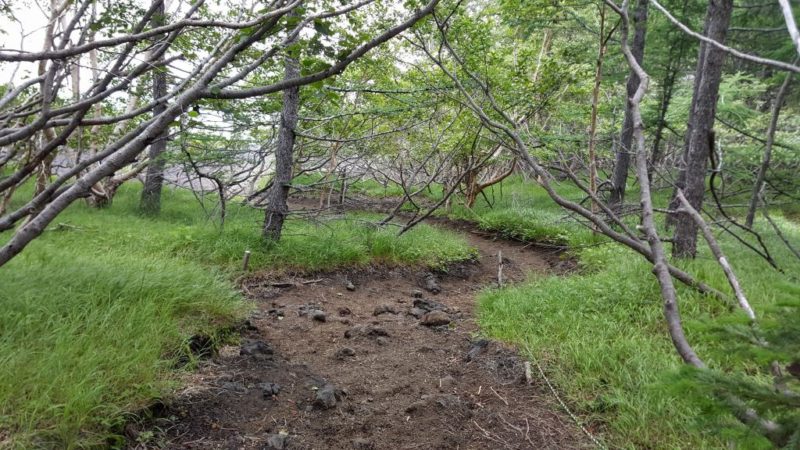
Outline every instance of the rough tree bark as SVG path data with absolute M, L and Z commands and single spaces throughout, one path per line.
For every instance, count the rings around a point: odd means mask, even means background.
M 299 87 L 291 87 L 283 91 L 283 101 L 277 147 L 275 152 L 276 166 L 272 185 L 267 194 L 266 199 L 267 203 L 263 231 L 263 237 L 267 240 L 278 242 L 280 239 L 285 219 L 288 214 L 287 200 L 292 177 L 293 153 L 295 138 L 295 130 L 298 121 L 299 99 Z M 285 80 L 298 78 L 300 74 L 298 60 L 292 55 L 287 55 L 285 59 Z
M 723 63 L 727 52 L 715 46 L 703 42 L 700 49 L 697 67 L 695 73 L 695 82 L 685 144 L 683 166 L 680 171 L 676 189 L 681 189 L 694 209 L 700 210 L 704 199 L 707 163 L 713 148 L 713 127 Z M 698 228 L 695 222 L 685 212 L 673 215 L 675 226 L 673 256 L 681 258 L 693 258 L 696 254 Z M 705 28 L 705 36 L 724 44 L 733 8 L 733 0 L 710 0 L 707 8 Z M 678 207 L 677 198 L 674 196 L 670 209 L 675 211 Z
M 626 105 L 619 146 L 617 151 L 612 180 L 612 186 L 608 204 L 614 212 L 619 214 L 622 209 L 630 162 L 630 156 L 633 151 L 631 147 L 633 140 L 633 120 L 631 110 L 630 99 L 636 92 L 640 83 L 639 77 L 632 68 L 628 77 L 626 88 Z M 634 38 L 630 50 L 638 64 L 642 64 L 644 54 L 649 0 L 639 0 L 638 4 L 633 16 L 635 31 Z
M 167 148 L 167 142 L 168 130 L 164 130 L 150 145 L 148 152 L 149 165 L 147 167 L 144 184 L 141 194 L 140 203 L 140 211 L 145 214 L 156 215 L 160 213 L 165 164 L 163 156 Z M 166 68 L 161 67 L 153 73 L 153 100 L 155 101 L 167 95 L 167 79 Z M 152 0 L 159 4 L 151 22 L 153 27 L 165 25 L 165 8 L 163 0 Z M 165 103 L 160 102 L 153 108 L 153 114 L 155 118 L 168 109 Z M 163 57 L 158 61 L 163 64 Z

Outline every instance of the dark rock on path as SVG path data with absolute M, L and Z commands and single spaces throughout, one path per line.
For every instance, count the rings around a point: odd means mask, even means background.
M 342 360 L 346 359 L 346 358 L 355 356 L 356 352 L 352 348 L 348 347 L 343 347 L 336 351 L 335 356 L 337 359 Z
M 424 314 L 420 320 L 420 324 L 431 327 L 437 326 L 448 325 L 451 321 L 450 317 L 442 311 L 436 310 Z
M 266 342 L 259 340 L 254 341 L 248 341 L 243 344 L 240 349 L 240 355 L 245 356 L 250 356 L 256 359 L 272 359 L 274 352 L 272 348 Z
M 272 383 L 266 382 L 268 383 L 261 383 L 257 386 L 262 390 L 263 398 L 270 398 L 273 396 L 278 395 L 281 389 L 280 385 L 276 383 Z
M 473 342 L 470 348 L 463 359 L 468 362 L 474 360 L 478 356 L 485 351 L 489 343 L 489 341 L 485 339 L 480 339 L 480 340 Z
M 243 383 L 237 382 L 223 382 L 221 385 L 222 389 L 238 393 L 243 393 L 247 390 Z
M 345 332 L 344 336 L 349 339 L 355 337 L 369 337 L 376 338 L 380 336 L 389 336 L 389 333 L 383 328 L 372 325 L 356 325 L 350 329 Z
M 266 449 L 275 450 L 283 450 L 287 449 L 288 444 L 289 436 L 285 434 L 272 434 L 267 438 Z
M 424 299 L 420 298 L 413 301 L 413 307 L 420 309 L 426 312 L 437 310 L 447 311 L 447 306 L 440 303 L 432 300 Z
M 341 394 L 337 393 L 337 389 L 331 384 L 325 384 L 324 386 L 318 389 L 313 403 L 316 408 L 321 409 L 330 409 L 336 406 L 337 400 L 341 399 Z
M 378 316 L 384 314 L 397 314 L 398 312 L 396 308 L 392 305 L 386 304 L 381 304 L 383 305 L 376 306 L 376 307 L 373 312 L 373 316 Z
M 437 294 L 441 292 L 441 288 L 435 275 L 431 274 L 427 274 L 424 279 L 424 286 L 425 290 L 434 294 Z

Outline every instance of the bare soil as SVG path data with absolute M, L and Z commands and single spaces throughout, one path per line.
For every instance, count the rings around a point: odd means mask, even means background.
M 475 320 L 476 292 L 497 282 L 498 250 L 504 257 L 504 277 L 507 282 L 522 281 L 530 272 L 545 273 L 564 269 L 558 257 L 522 244 L 491 239 L 460 229 L 480 252 L 479 260 L 454 266 L 446 273 L 419 272 L 408 269 L 380 268 L 279 279 L 264 274 L 243 281 L 242 290 L 258 306 L 242 336 L 241 346 L 224 346 L 218 354 L 203 362 L 186 389 L 147 426 L 156 434 L 139 448 L 212 449 L 566 449 L 589 447 L 586 439 L 562 411 L 537 375 L 530 384 L 526 381 L 524 363 L 515 350 L 501 343 L 482 340 Z M 142 432 L 131 424 L 127 434 L 143 443 Z

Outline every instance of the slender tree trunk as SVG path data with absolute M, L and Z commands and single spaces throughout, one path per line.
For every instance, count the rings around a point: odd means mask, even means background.
M 705 183 L 707 164 L 714 145 L 713 128 L 719 87 L 722 74 L 722 68 L 726 53 L 711 45 L 702 45 L 695 75 L 695 82 L 686 140 L 684 164 L 676 188 L 683 190 L 686 198 L 692 207 L 697 210 L 701 209 L 705 191 Z M 693 258 L 696 254 L 698 228 L 696 223 L 686 213 L 680 213 L 674 216 L 676 226 L 674 235 L 673 256 L 681 258 Z M 733 7 L 733 0 L 709 0 L 706 17 L 705 35 L 719 42 L 724 43 Z M 679 205 L 675 197 L 669 209 L 676 210 Z
M 606 48 L 605 25 L 605 3 L 600 8 L 600 25 L 598 55 L 597 56 L 595 78 L 592 96 L 591 114 L 589 136 L 589 179 L 590 191 L 593 196 L 597 191 L 596 160 L 596 137 L 599 96 L 602 78 L 602 66 Z M 597 208 L 596 202 L 592 201 L 591 206 L 592 212 L 596 212 Z
M 295 140 L 295 129 L 297 125 L 300 95 L 298 86 L 283 90 L 283 101 L 280 126 L 277 146 L 275 154 L 276 162 L 276 170 L 272 185 L 266 196 L 267 204 L 263 229 L 264 239 L 276 242 L 280 240 L 284 222 L 288 212 L 287 200 L 292 177 L 293 151 Z M 288 55 L 285 59 L 285 79 L 291 79 L 299 77 L 299 65 L 297 59 L 292 55 Z
M 56 0 L 50 0 L 50 16 L 45 31 L 44 41 L 42 49 L 43 52 L 49 51 L 53 45 L 54 36 L 56 24 L 66 8 L 66 2 L 59 6 Z M 52 163 L 57 152 L 53 151 L 42 160 L 35 182 L 35 194 L 37 195 L 43 192 L 49 183 L 52 171 Z M 56 135 L 52 128 L 47 127 L 42 130 L 40 134 L 40 148 L 44 148 L 52 141 L 56 139 Z M 43 78 L 39 84 L 42 97 L 42 103 L 43 107 L 51 101 L 50 97 L 51 93 L 46 87 L 46 82 Z M 38 62 L 37 74 L 43 77 L 48 70 L 48 60 L 43 59 Z M 55 64 L 55 61 L 50 63 Z
M 776 95 L 772 109 L 771 119 L 767 133 L 767 140 L 762 160 L 753 189 L 750 203 L 745 223 L 746 226 L 752 228 L 759 201 L 760 194 L 764 184 L 767 171 L 771 161 L 771 154 L 780 111 L 783 102 L 789 90 L 788 88 L 792 78 L 793 73 L 787 73 L 785 79 Z
M 167 148 L 167 142 L 168 130 L 164 130 L 151 144 L 147 152 L 150 163 L 147 167 L 144 184 L 140 200 L 140 211 L 145 214 L 156 215 L 160 213 L 165 164 L 163 156 Z M 166 68 L 160 67 L 153 72 L 153 95 L 154 101 L 167 95 L 167 79 Z M 151 21 L 153 27 L 165 25 L 165 8 L 163 0 L 153 0 L 160 3 Z M 160 102 L 155 107 L 153 111 L 155 117 L 167 110 L 167 105 Z M 159 62 L 164 62 L 162 58 Z
M 545 29 L 543 36 L 543 40 L 541 48 L 537 58 L 537 61 L 534 72 L 532 76 L 532 81 L 534 84 L 538 82 L 541 68 L 542 62 L 544 58 L 550 50 L 552 43 L 553 31 L 550 29 Z
M 678 65 L 673 65 L 671 62 L 667 69 L 662 85 L 662 90 L 657 123 L 654 135 L 650 160 L 648 167 L 648 180 L 652 185 L 653 179 L 653 175 L 655 168 L 659 163 L 661 158 L 661 152 L 660 145 L 663 138 L 663 132 L 666 125 L 666 115 L 669 109 L 674 89 L 675 79 L 678 72 Z
M 630 99 L 637 91 L 640 81 L 635 71 L 631 68 L 626 87 L 626 105 L 619 146 L 617 152 L 612 181 L 612 187 L 609 201 L 609 205 L 614 213 L 620 214 L 623 205 L 632 149 L 633 133 L 633 120 L 631 110 Z M 634 16 L 635 35 L 631 48 L 631 52 L 639 65 L 642 64 L 644 54 L 649 0 L 639 0 Z

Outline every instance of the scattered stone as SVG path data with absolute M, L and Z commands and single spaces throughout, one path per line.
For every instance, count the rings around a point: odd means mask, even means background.
M 425 408 L 427 406 L 427 402 L 424 400 L 418 400 L 409 405 L 405 410 L 405 413 L 412 413 Z
M 338 314 L 343 317 L 351 315 L 352 313 L 350 309 L 346 307 L 340 307 L 338 310 Z
M 223 382 L 221 385 L 222 389 L 238 393 L 243 393 L 247 390 L 243 383 L 237 382 Z
M 303 317 L 303 316 L 312 315 L 316 312 L 322 310 L 321 307 L 314 304 L 307 304 L 305 305 L 300 305 L 298 308 L 298 316 Z
M 352 441 L 352 445 L 354 449 L 359 450 L 371 450 L 375 449 L 374 444 L 370 441 L 366 439 L 362 438 L 357 438 Z
M 356 286 L 350 281 L 347 281 L 346 286 L 345 286 L 348 291 L 354 291 L 356 290 Z
M 437 310 L 448 311 L 448 308 L 444 305 L 438 302 L 432 300 L 424 299 L 415 299 L 413 302 L 413 307 L 423 310 L 426 312 Z
M 447 375 L 439 380 L 438 387 L 442 392 L 451 391 L 456 384 L 456 380 L 451 376 Z
M 343 347 L 336 351 L 335 356 L 337 359 L 342 360 L 346 359 L 346 358 L 355 356 L 356 353 L 355 350 L 349 347 Z
M 398 312 L 396 308 L 392 305 L 386 304 L 381 304 L 383 305 L 376 306 L 376 307 L 373 312 L 373 316 L 378 316 L 382 314 L 397 314 Z
M 255 325 L 248 319 L 243 322 L 242 327 L 244 330 L 249 331 L 257 331 L 259 328 Z
M 380 336 L 389 336 L 388 332 L 384 329 L 380 327 L 372 325 L 356 325 L 345 332 L 344 336 L 349 339 L 355 337 L 367 337 L 376 338 Z
M 426 312 L 426 311 L 420 308 L 412 308 L 409 312 L 409 314 L 418 319 L 423 316 Z
M 489 343 L 488 339 L 480 339 L 480 340 L 473 342 L 470 348 L 463 359 L 468 362 L 474 360 L 478 356 L 485 351 Z
M 389 344 L 389 340 L 387 337 L 379 336 L 381 337 L 377 337 L 376 340 L 377 344 L 384 346 Z
M 451 321 L 448 315 L 442 311 L 436 310 L 424 314 L 420 320 L 420 324 L 431 327 L 437 326 L 448 325 Z
M 280 434 L 270 434 L 266 441 L 267 449 L 281 450 L 285 450 L 287 447 L 289 438 L 288 434 L 278 433 Z
M 280 319 L 284 317 L 284 313 L 282 310 L 278 309 L 269 309 L 268 314 L 271 318 L 276 319 Z
M 273 396 L 278 395 L 281 389 L 280 385 L 276 383 L 270 383 L 261 383 L 257 386 L 262 390 L 263 398 L 270 398 Z
M 429 273 L 425 277 L 424 282 L 424 286 L 425 290 L 434 294 L 437 294 L 441 292 L 441 288 L 438 283 L 438 281 L 434 275 Z
M 337 390 L 333 385 L 329 384 L 325 384 L 322 388 L 318 389 L 315 398 L 314 402 L 314 406 L 320 409 L 330 409 L 336 406 L 337 400 L 341 398 L 341 394 L 337 395 Z
M 272 359 L 274 352 L 272 348 L 266 342 L 259 340 L 254 341 L 248 341 L 243 344 L 240 349 L 240 355 L 245 356 L 250 356 L 256 359 Z
M 422 290 L 416 289 L 412 291 L 412 297 L 417 298 L 422 298 L 424 294 Z
M 312 320 L 322 322 L 326 322 L 327 318 L 326 314 L 323 311 L 319 310 L 315 310 L 310 313 Z

